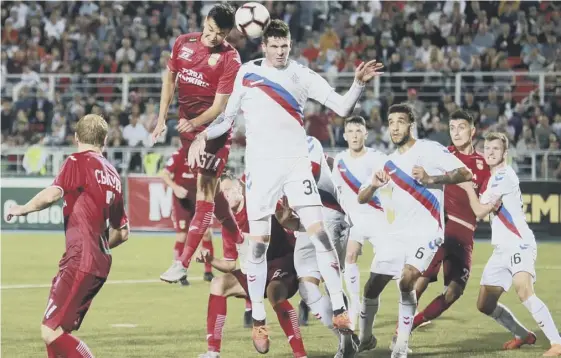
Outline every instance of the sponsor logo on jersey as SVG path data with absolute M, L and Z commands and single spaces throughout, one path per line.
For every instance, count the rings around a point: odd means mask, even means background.
M 483 170 L 484 167 L 483 162 L 482 160 L 478 159 L 476 159 L 476 165 L 479 170 Z
M 219 59 L 221 55 L 217 53 L 213 53 L 215 54 L 211 54 L 208 60 L 208 65 L 213 66 L 215 66 L 218 62 Z
M 192 61 L 191 57 L 194 53 L 194 51 L 186 46 L 183 46 L 180 50 L 179 55 L 178 53 L 178 58 L 181 59 L 188 61 Z
M 204 77 L 202 73 L 188 69 L 182 68 L 178 74 L 178 77 L 185 83 L 192 84 L 201 87 L 207 88 L 209 87 L 209 83 L 205 81 L 204 82 Z

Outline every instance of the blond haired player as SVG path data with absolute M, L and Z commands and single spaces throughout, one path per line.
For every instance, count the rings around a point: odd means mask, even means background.
M 533 285 L 536 279 L 535 264 L 537 253 L 537 247 L 534 235 L 526 222 L 518 176 L 506 162 L 509 142 L 505 134 L 492 132 L 485 137 L 484 150 L 484 157 L 491 170 L 491 177 L 483 191 L 481 199 L 478 198 L 472 186 L 464 184 L 460 185 L 467 191 L 473 211 L 481 218 L 491 213 L 492 242 L 494 250 L 483 271 L 479 295 L 477 304 L 479 311 L 491 317 L 513 334 L 514 338 L 503 345 L 504 350 L 516 349 L 525 344 L 535 344 L 536 335 L 524 327 L 507 307 L 498 302 L 501 295 L 513 285 L 522 304 L 526 307 L 551 343 L 551 348 L 542 356 L 549 357 L 561 357 L 561 338 L 548 308 L 535 294 Z M 499 198 L 501 203 L 497 209 L 495 203 Z

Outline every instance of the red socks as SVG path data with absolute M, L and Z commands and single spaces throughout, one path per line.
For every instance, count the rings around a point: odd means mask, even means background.
M 54 358 L 57 354 L 67 358 L 95 358 L 91 352 L 86 344 L 70 334 L 64 333 L 60 336 L 49 345 L 55 353 Z M 48 353 L 50 358 L 52 351 L 47 348 Z
M 277 314 L 278 319 L 292 349 L 295 358 L 305 357 L 306 354 L 298 323 L 298 317 L 292 305 L 286 300 L 285 300 L 275 306 L 274 309 Z
M 180 258 L 184 267 L 188 269 L 192 257 L 200 243 L 205 233 L 210 226 L 214 209 L 214 203 L 203 201 L 196 201 L 195 214 L 190 225 L 184 250 Z
M 209 296 L 207 316 L 207 339 L 208 351 L 215 352 L 220 352 L 223 329 L 225 323 L 227 310 L 227 298 L 210 294 Z
M 181 257 L 184 250 L 185 244 L 185 242 L 182 242 L 176 241 L 174 247 L 174 259 L 175 261 L 180 260 Z
M 209 250 L 211 255 L 213 256 L 214 255 L 213 244 L 212 239 L 209 241 L 203 241 L 202 243 L 202 247 L 207 250 Z M 213 272 L 212 271 L 212 266 L 210 263 L 206 263 L 204 264 L 205 268 L 205 273 Z
M 421 312 L 418 313 L 414 318 L 413 329 L 417 327 L 421 324 L 425 322 L 436 318 L 440 316 L 443 312 L 447 310 L 450 306 L 446 301 L 444 295 L 439 295 Z
M 223 193 L 220 190 L 215 196 L 215 204 L 216 204 L 214 213 L 217 219 L 222 225 L 222 236 L 223 240 L 227 240 L 239 244 L 243 243 L 243 235 L 238 226 L 233 213 Z

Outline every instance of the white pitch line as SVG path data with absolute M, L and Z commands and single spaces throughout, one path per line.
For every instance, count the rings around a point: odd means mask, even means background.
M 143 280 L 111 280 L 106 282 L 105 285 L 112 285 L 135 284 L 142 284 L 165 283 L 164 281 L 153 279 L 147 279 Z M 0 290 L 30 289 L 43 288 L 50 288 L 52 284 L 17 284 L 13 285 L 4 285 L 0 286 Z M 561 266 L 536 266 L 535 268 L 538 270 L 552 270 L 556 271 L 561 270 Z M 188 281 L 201 281 L 204 279 L 201 277 L 188 277 Z M 486 265 L 473 265 L 471 269 L 483 269 Z M 371 271 L 364 270 L 360 273 L 368 273 Z

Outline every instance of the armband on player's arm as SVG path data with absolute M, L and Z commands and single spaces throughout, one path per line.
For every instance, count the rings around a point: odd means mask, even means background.
M 365 87 L 365 83 L 355 80 L 350 88 L 345 95 L 342 96 L 334 91 L 330 93 L 324 105 L 343 117 L 347 116 L 351 113 L 360 97 Z

